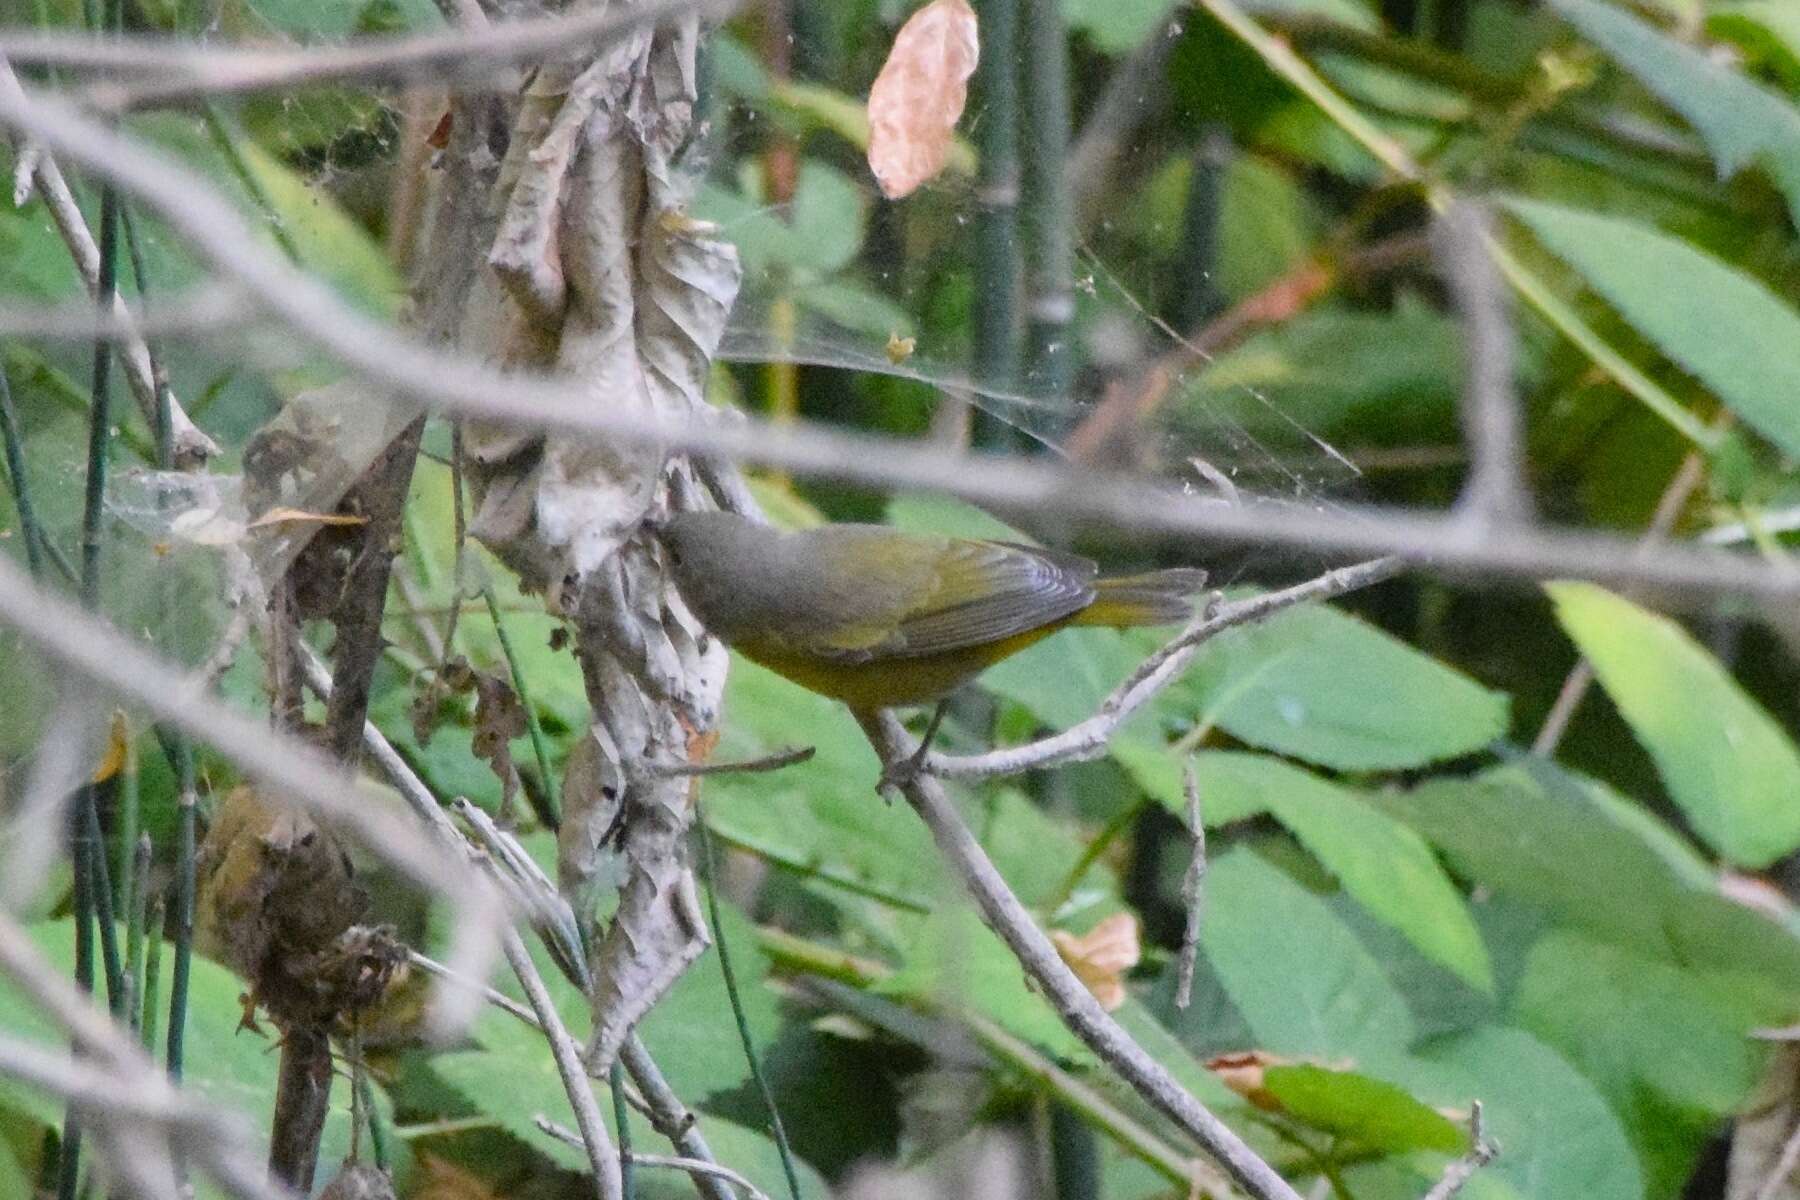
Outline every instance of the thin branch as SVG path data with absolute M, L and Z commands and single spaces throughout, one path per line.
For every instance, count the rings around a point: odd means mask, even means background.
M 1177 1008 L 1185 1010 L 1189 1006 L 1204 915 L 1205 892 L 1204 885 L 1207 866 L 1206 838 L 1199 785 L 1194 763 L 1191 758 L 1184 764 L 1183 781 L 1193 848 L 1189 867 L 1184 877 L 1181 891 L 1186 911 L 1186 919 L 1178 963 L 1178 981 L 1175 1001 Z
M 1487 248 L 1493 237 L 1491 212 L 1476 202 L 1459 200 L 1437 218 L 1433 230 L 1434 245 L 1464 326 L 1465 385 L 1462 390 L 1462 416 L 1470 469 L 1457 508 L 1465 517 L 1484 524 L 1508 524 L 1530 520 L 1531 498 L 1523 477 L 1524 448 L 1519 404 L 1514 389 L 1515 348 L 1506 287 Z
M 717 1160 L 699 1129 L 695 1114 L 684 1105 L 668 1083 L 636 1033 L 632 1033 L 621 1047 L 620 1059 L 643 1095 L 647 1114 L 656 1130 L 688 1159 L 712 1162 Z M 732 1190 L 716 1177 L 696 1177 L 695 1182 L 707 1200 L 735 1200 Z
M 1421 1200 L 1452 1200 L 1474 1174 L 1498 1155 L 1500 1147 L 1486 1136 L 1483 1125 L 1484 1117 L 1482 1103 L 1478 1099 L 1471 1104 L 1470 1122 L 1471 1148 L 1467 1153 L 1447 1166 L 1439 1180 Z
M 234 280 L 297 333 L 374 382 L 445 412 L 477 416 L 511 427 L 585 436 L 603 435 L 624 443 L 659 442 L 669 449 L 759 462 L 828 479 L 933 489 L 1004 509 L 1082 517 L 1143 533 L 1343 555 L 1391 554 L 1444 571 L 1503 577 L 1565 577 L 1650 586 L 1699 595 L 1737 594 L 1783 604 L 1800 597 L 1800 572 L 1745 556 L 1685 546 L 1662 546 L 1654 557 L 1640 558 L 1633 543 L 1609 535 L 1533 528 L 1474 539 L 1455 516 L 1262 503 L 1231 506 L 1119 474 L 1073 470 L 1043 460 L 946 453 L 942 447 L 838 431 L 798 422 L 777 428 L 764 423 L 653 415 L 623 406 L 595 406 L 579 386 L 503 372 L 404 336 L 347 308 L 323 283 L 291 268 L 254 240 L 237 211 L 198 177 L 60 105 L 0 94 L 0 122 L 9 123 L 145 199 L 220 273 Z
M 1067 1027 L 1154 1108 L 1176 1123 L 1255 1200 L 1300 1200 L 1297 1192 L 1229 1128 L 1188 1092 L 1109 1015 L 1063 961 L 1047 937 L 1008 886 L 936 779 L 916 773 L 901 785 L 905 797 L 926 824 L 945 859 L 977 903 L 987 924 L 1003 939 Z M 902 762 L 910 752 L 910 740 L 891 714 L 858 717 L 882 763 Z
M 580 1131 L 580 1141 L 588 1155 L 593 1170 L 596 1194 L 603 1200 L 618 1200 L 621 1194 L 619 1156 L 610 1141 L 581 1058 L 580 1049 L 568 1033 L 529 954 L 516 932 L 509 927 L 502 933 L 502 949 L 545 1033 Z
M 630 1152 L 626 1160 L 635 1165 L 670 1168 L 687 1171 L 693 1177 L 697 1186 L 702 1186 L 705 1179 L 722 1181 L 743 1188 L 751 1200 L 769 1200 L 768 1196 L 738 1172 L 708 1160 Z M 543 1114 L 536 1114 L 533 1121 L 542 1132 L 568 1144 L 578 1146 L 582 1144 L 578 1134 L 556 1123 Z
M 807 762 L 816 755 L 816 746 L 802 746 L 786 748 L 754 759 L 715 763 L 658 763 L 653 768 L 657 774 L 665 776 L 708 776 L 735 773 L 766 773 Z
M 967 756 L 926 755 L 924 770 L 945 778 L 982 778 L 1009 774 L 1098 757 L 1116 731 L 1162 690 L 1180 676 L 1206 641 L 1230 628 L 1262 620 L 1282 610 L 1302 603 L 1328 599 L 1386 580 L 1402 572 L 1407 565 L 1398 558 L 1382 558 L 1331 571 L 1290 588 L 1208 608 L 1178 636 L 1144 660 L 1134 672 L 1101 702 L 1094 716 L 1063 731 L 1023 745 Z
M 445 965 L 409 947 L 408 952 L 409 962 L 414 966 L 457 987 L 472 991 L 489 1004 L 500 1009 L 540 1033 L 544 1032 L 543 1026 L 530 1009 L 484 983 L 464 977 Z
M 1784 1141 L 1775 1163 L 1755 1194 L 1754 1200 L 1776 1200 L 1800 1163 L 1800 1124 L 1797 1124 Z
M 551 56 L 574 56 L 635 32 L 697 11 L 708 18 L 725 16 L 735 5 L 728 0 L 656 0 L 622 10 L 610 7 L 584 10 L 570 15 L 486 25 L 482 28 L 389 38 L 368 38 L 348 45 L 297 50 L 251 50 L 166 37 L 120 36 L 106 41 L 46 33 L 0 33 L 0 52 L 18 62 L 135 73 L 141 81 L 96 83 L 83 98 L 98 110 L 121 111 L 187 100 L 270 90 L 287 91 L 345 81 L 447 84 L 490 78 L 509 67 Z M 171 77 L 144 80 L 151 73 Z

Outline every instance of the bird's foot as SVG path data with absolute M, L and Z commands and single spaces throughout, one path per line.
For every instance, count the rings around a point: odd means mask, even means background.
M 902 791 L 915 782 L 925 773 L 925 762 L 928 751 L 928 745 L 922 745 L 914 753 L 902 759 L 885 763 L 876 786 L 877 793 L 891 799 L 893 795 Z

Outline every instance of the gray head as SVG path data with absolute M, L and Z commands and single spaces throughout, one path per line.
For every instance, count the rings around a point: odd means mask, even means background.
M 709 630 L 730 642 L 742 622 L 769 604 L 781 602 L 776 551 L 783 535 L 777 530 L 744 517 L 722 512 L 682 512 L 657 524 L 654 530 L 665 551 L 666 562 L 685 603 Z

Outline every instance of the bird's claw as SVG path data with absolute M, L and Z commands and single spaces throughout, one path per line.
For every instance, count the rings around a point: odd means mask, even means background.
M 888 796 L 903 791 L 918 780 L 925 772 L 926 747 L 921 746 L 919 750 L 903 759 L 885 763 L 877 782 L 876 789 L 879 795 Z

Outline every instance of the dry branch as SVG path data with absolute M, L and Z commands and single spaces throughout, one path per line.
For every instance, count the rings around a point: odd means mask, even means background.
M 124 137 L 50 102 L 0 97 L 0 122 L 9 123 L 151 204 L 221 274 L 239 284 L 292 330 L 372 381 L 446 412 L 475 416 L 517 429 L 661 444 L 670 450 L 758 462 L 821 478 L 937 490 L 1007 510 L 1057 514 L 1148 534 L 1342 555 L 1396 554 L 1413 564 L 1474 576 L 1522 578 L 1570 577 L 1704 596 L 1735 594 L 1774 604 L 1800 599 L 1800 573 L 1747 556 L 1668 544 L 1646 557 L 1633 542 L 1613 536 L 1537 528 L 1510 529 L 1476 537 L 1458 517 L 1343 507 L 1321 510 L 1267 504 L 1225 505 L 1117 474 L 1073 470 L 1037 460 L 946 453 L 942 447 L 841 432 L 803 423 L 782 426 L 594 406 L 585 388 L 508 373 L 405 337 L 346 308 L 323 284 L 293 269 L 259 245 L 235 210 L 205 182 Z
M 1197 1100 L 1103 1010 L 1088 988 L 1075 976 L 1002 877 L 935 778 L 914 772 L 900 784 L 904 796 L 924 821 L 948 864 L 975 900 L 987 924 L 1007 944 L 1064 1024 L 1148 1103 L 1178 1125 L 1255 1200 L 1300 1200 L 1298 1193 L 1229 1128 Z M 898 721 L 886 713 L 858 719 L 883 764 L 904 762 L 915 750 Z

